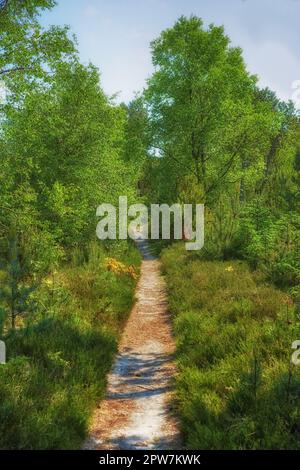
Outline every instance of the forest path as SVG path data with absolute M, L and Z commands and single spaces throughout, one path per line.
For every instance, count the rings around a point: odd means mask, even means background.
M 106 449 L 171 449 L 180 448 L 180 438 L 177 423 L 170 410 L 170 400 L 172 392 L 170 380 L 176 371 L 172 358 L 174 351 L 174 344 L 168 311 L 165 283 L 160 273 L 160 261 L 151 255 L 147 241 L 138 240 L 137 244 L 143 255 L 141 274 L 136 292 L 137 301 L 132 311 L 122 336 L 117 357 L 113 368 L 108 377 L 107 395 L 95 412 L 92 421 L 89 437 L 85 443 L 84 448 L 97 450 Z

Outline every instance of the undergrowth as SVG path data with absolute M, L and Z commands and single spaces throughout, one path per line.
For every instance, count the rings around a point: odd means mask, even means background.
M 170 308 L 173 316 L 175 334 L 177 342 L 177 358 L 179 373 L 176 384 L 177 408 L 181 421 L 186 447 L 193 449 L 299 449 L 300 435 L 300 368 L 291 363 L 292 342 L 300 338 L 300 324 L 294 304 L 288 295 L 268 284 L 264 275 L 259 272 L 251 272 L 246 263 L 239 261 L 203 261 L 197 255 L 186 253 L 183 244 L 177 243 L 163 251 L 162 260 L 169 291 Z
M 113 242 L 104 249 L 99 243 L 91 245 L 87 251 L 77 250 L 72 254 L 72 261 L 45 276 L 34 294 L 34 300 L 37 307 L 32 315 L 20 320 L 15 331 L 9 330 L 4 335 L 7 351 L 7 364 L 0 367 L 0 449 L 79 449 L 85 437 L 92 410 L 103 396 L 106 376 L 116 352 L 118 339 L 134 300 L 134 290 L 139 269 L 140 255 L 132 244 Z M 116 271 L 108 265 L 107 259 L 114 259 L 117 264 L 132 269 L 122 272 Z

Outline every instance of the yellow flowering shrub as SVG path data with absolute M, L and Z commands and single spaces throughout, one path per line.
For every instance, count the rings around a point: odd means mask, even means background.
M 113 258 L 106 258 L 105 260 L 106 268 L 111 271 L 118 275 L 128 275 L 132 277 L 133 279 L 137 279 L 137 273 L 135 269 L 132 265 L 128 266 L 127 266 L 121 262 Z

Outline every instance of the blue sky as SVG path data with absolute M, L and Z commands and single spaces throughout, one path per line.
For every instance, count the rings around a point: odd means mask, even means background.
M 140 91 L 145 84 L 145 80 L 152 72 L 151 58 L 149 44 L 164 29 L 171 26 L 180 15 L 196 14 L 204 19 L 205 24 L 214 23 L 218 25 L 223 24 L 234 45 L 239 45 L 243 50 L 248 69 L 260 77 L 260 85 L 272 87 L 283 100 L 292 98 L 292 82 L 300 79 L 300 56 L 299 52 L 300 36 L 300 0 L 84 0 L 58 0 L 58 6 L 51 11 L 43 14 L 42 20 L 44 24 L 68 24 L 77 36 L 81 60 L 85 63 L 90 61 L 100 68 L 103 89 L 108 95 L 119 93 L 119 100 L 129 101 L 133 96 L 135 91 Z

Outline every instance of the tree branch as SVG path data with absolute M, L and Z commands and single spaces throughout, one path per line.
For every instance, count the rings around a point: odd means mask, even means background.
M 26 71 L 33 70 L 33 67 L 12 67 L 14 68 L 0 70 L 0 75 L 2 75 L 14 72 L 22 71 Z
M 176 158 L 172 152 L 171 151 L 167 151 L 163 148 L 159 147 L 160 146 L 155 145 L 155 149 L 156 148 L 160 150 L 167 156 L 171 159 L 173 160 L 183 168 L 186 169 L 187 167 L 186 163 L 182 162 Z M 194 174 L 195 177 L 197 177 L 196 171 L 190 168 L 188 168 L 190 172 Z
M 225 166 L 225 169 L 208 189 L 207 188 L 206 194 L 208 194 L 218 186 L 220 182 L 227 174 L 230 170 L 235 160 L 236 154 L 233 154 L 233 155 L 228 161 Z

